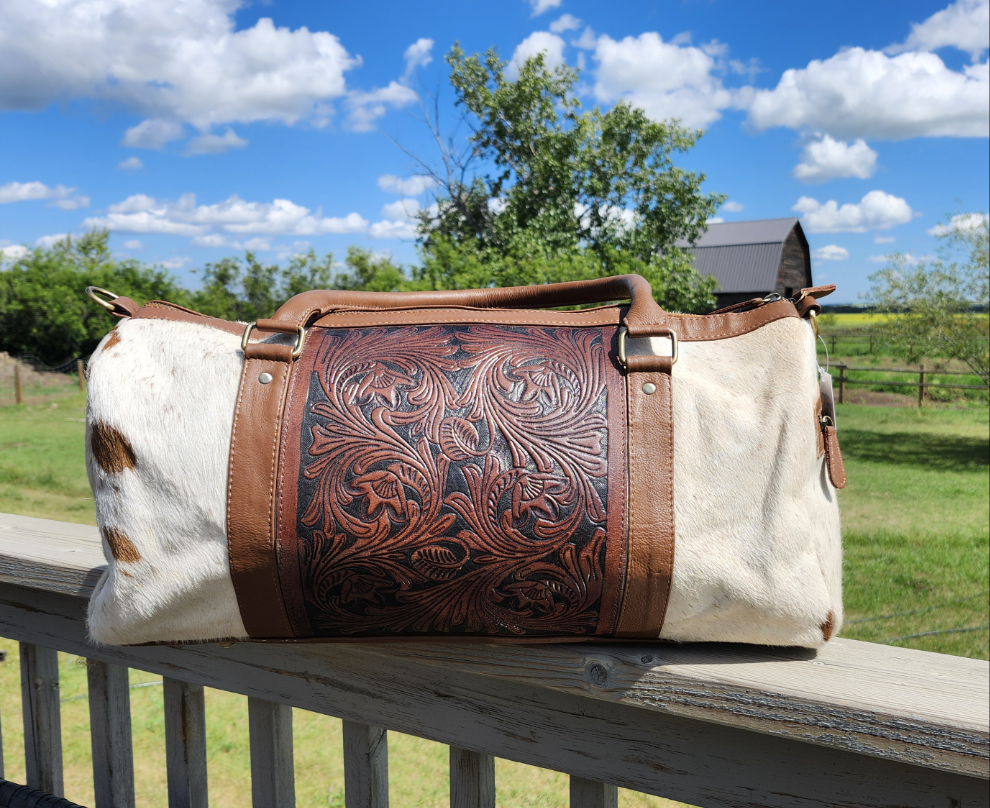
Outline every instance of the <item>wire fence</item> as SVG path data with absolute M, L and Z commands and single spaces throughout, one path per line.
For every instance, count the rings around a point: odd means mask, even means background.
M 24 354 L 16 356 L 0 353 L 0 406 L 54 404 L 59 400 L 85 391 L 85 371 L 86 357 L 72 357 L 57 365 L 50 365 L 34 354 Z

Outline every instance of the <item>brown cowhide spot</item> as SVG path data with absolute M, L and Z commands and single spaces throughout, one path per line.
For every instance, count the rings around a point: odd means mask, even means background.
M 826 642 L 830 640 L 833 634 L 834 628 L 834 615 L 832 611 L 829 611 L 826 620 L 821 624 L 820 628 L 824 641 Z
M 121 342 L 120 334 L 115 327 L 110 333 L 109 337 L 102 347 L 101 352 L 104 352 L 109 350 Z
M 101 533 L 103 537 L 107 542 L 114 558 L 117 562 L 134 563 L 140 561 L 141 557 L 140 553 L 135 545 L 126 535 L 123 531 L 113 527 L 101 527 Z
M 128 439 L 117 429 L 102 422 L 96 422 L 91 429 L 91 449 L 94 460 L 106 473 L 119 473 L 127 469 L 132 469 L 136 464 L 136 457 L 133 449 Z

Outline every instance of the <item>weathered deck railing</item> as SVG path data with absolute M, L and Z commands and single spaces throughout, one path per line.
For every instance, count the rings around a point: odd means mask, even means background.
M 447 644 L 263 645 L 110 648 L 94 646 L 85 640 L 85 602 L 99 574 L 102 557 L 94 528 L 0 514 L 0 635 L 20 641 L 28 785 L 58 795 L 62 787 L 57 650 L 90 658 L 89 686 L 96 807 L 134 805 L 127 666 L 164 675 L 169 806 L 206 806 L 206 756 L 203 685 L 248 695 L 254 806 L 294 806 L 291 706 L 342 717 L 347 808 L 387 806 L 387 732 L 391 729 L 450 744 L 451 806 L 495 806 L 494 755 L 570 773 L 572 807 L 615 806 L 617 785 L 701 806 L 979 806 L 988 804 L 990 696 L 988 663 L 840 639 L 818 652 L 715 645 L 616 644 L 499 646 Z

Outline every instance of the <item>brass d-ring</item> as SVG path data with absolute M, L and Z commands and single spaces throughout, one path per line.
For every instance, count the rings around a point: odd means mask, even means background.
M 117 310 L 112 301 L 117 299 L 118 296 L 108 290 L 94 286 L 88 286 L 85 291 L 87 295 L 96 303 L 107 310 L 113 312 Z M 100 295 L 106 296 L 109 300 L 102 299 Z

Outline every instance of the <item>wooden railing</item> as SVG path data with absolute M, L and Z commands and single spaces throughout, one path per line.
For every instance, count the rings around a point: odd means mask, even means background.
M 838 639 L 817 653 L 798 649 L 651 643 L 512 645 L 456 644 L 258 644 L 133 647 L 96 646 L 87 640 L 84 619 L 87 599 L 101 571 L 102 556 L 95 528 L 0 514 L 0 636 L 20 640 L 27 785 L 56 796 L 62 792 L 57 650 L 87 657 L 96 808 L 133 806 L 134 796 L 127 667 L 163 674 L 169 806 L 206 806 L 207 792 L 204 685 L 248 695 L 253 806 L 294 806 L 291 707 L 342 717 L 346 805 L 350 808 L 383 808 L 388 802 L 387 729 L 427 738 L 450 745 L 450 805 L 459 808 L 495 806 L 494 756 L 570 773 L 570 804 L 575 808 L 615 806 L 619 786 L 702 806 L 985 806 L 990 776 L 990 679 L 986 662 Z

